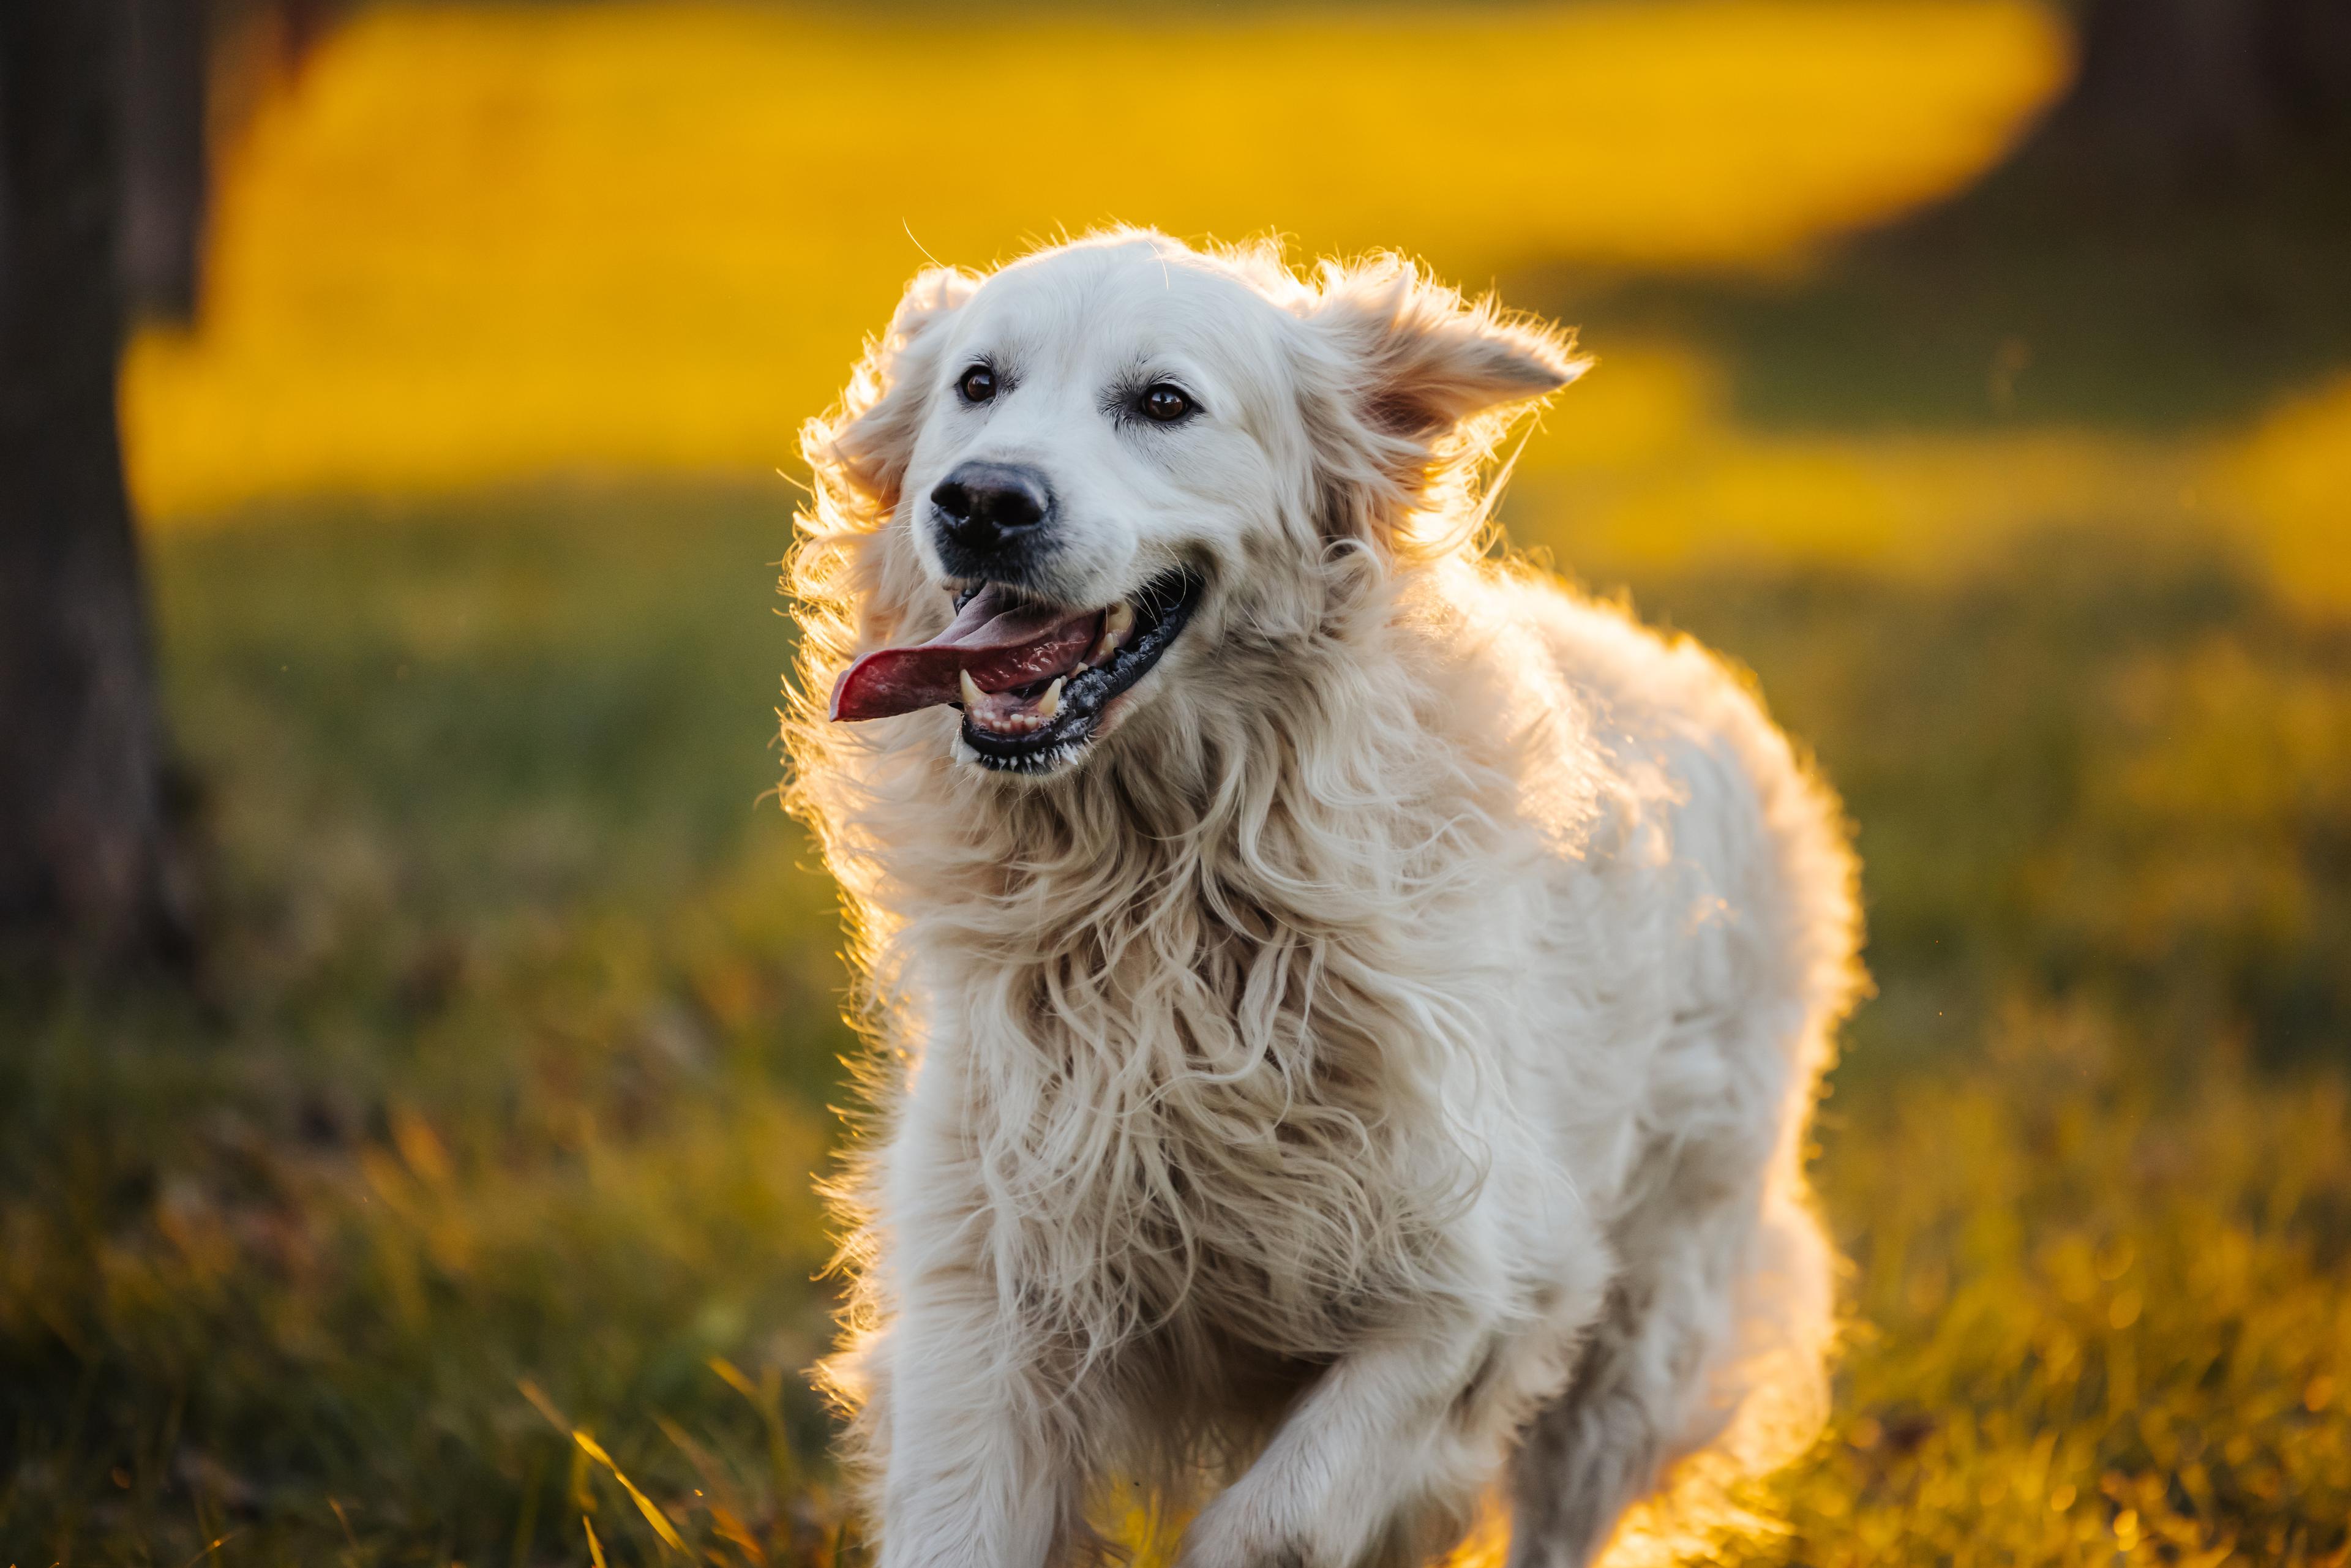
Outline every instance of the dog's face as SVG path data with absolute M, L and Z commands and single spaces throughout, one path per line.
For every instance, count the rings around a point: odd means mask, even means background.
M 973 284 L 935 285 L 913 318 L 902 310 L 891 386 L 843 437 L 895 480 L 883 580 L 908 597 L 905 623 L 951 623 L 928 643 L 872 653 L 844 674 L 833 695 L 835 718 L 874 717 L 946 701 L 963 706 L 957 750 L 981 768 L 1040 776 L 1079 765 L 1111 731 L 1178 691 L 1190 706 L 1216 700 L 1218 656 L 1316 631 L 1318 568 L 1341 539 L 1383 549 L 1381 512 L 1407 512 L 1426 483 L 1430 455 L 1463 417 L 1559 386 L 1574 369 L 1557 338 L 1499 323 L 1393 265 L 1349 298 L 1334 273 L 1319 290 L 1270 266 L 1201 256 L 1156 236 L 1126 236 L 1047 250 Z
M 989 278 L 946 326 L 906 477 L 914 543 L 925 565 L 941 582 L 1005 584 L 1062 605 L 1108 605 L 1213 554 L 1228 553 L 1282 503 L 1273 454 L 1286 433 L 1269 429 L 1289 403 L 1278 310 L 1234 278 L 1200 267 L 1178 267 L 1123 248 L 1055 251 Z

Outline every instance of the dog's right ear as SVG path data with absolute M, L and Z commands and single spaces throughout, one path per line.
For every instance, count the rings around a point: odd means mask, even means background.
M 945 320 L 967 301 L 981 281 L 974 273 L 941 266 L 922 271 L 911 281 L 884 334 L 869 342 L 835 416 L 811 425 L 803 439 L 804 453 L 812 467 L 839 477 L 883 518 L 893 512 L 936 375 Z

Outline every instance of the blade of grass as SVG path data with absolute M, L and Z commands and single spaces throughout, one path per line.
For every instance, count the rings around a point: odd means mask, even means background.
M 768 1555 L 743 1521 L 745 1508 L 733 1477 L 713 1454 L 666 1416 L 656 1416 L 656 1425 L 695 1468 L 704 1483 L 703 1500 L 719 1535 L 736 1545 L 756 1568 L 766 1568 Z M 787 1505 L 788 1499 L 778 1499 L 778 1510 Z
M 517 1388 L 540 1414 L 559 1430 L 566 1432 L 580 1451 L 603 1466 L 624 1490 L 664 1545 L 681 1553 L 691 1556 L 680 1536 L 666 1517 L 622 1469 L 588 1430 L 568 1423 L 545 1393 L 531 1379 L 518 1379 Z
M 570 1435 L 581 1448 L 608 1469 L 630 1498 L 664 1544 L 683 1554 L 687 1554 L 684 1543 L 666 1517 L 619 1467 L 590 1434 L 584 1429 L 575 1428 Z
M 511 1568 L 527 1568 L 536 1534 L 537 1517 L 547 1463 L 545 1451 L 534 1449 L 524 1477 L 521 1502 L 514 1531 L 510 1554 Z
M 238 1531 L 231 1531 L 211 1540 L 196 1553 L 189 1559 L 183 1568 L 194 1568 L 194 1564 L 215 1553 L 221 1546 L 244 1532 Z
M 782 1421 L 778 1402 L 780 1387 L 778 1384 L 755 1384 L 742 1370 L 726 1357 L 715 1355 L 705 1361 L 712 1372 L 749 1402 L 759 1414 L 766 1432 L 771 1467 L 778 1500 L 791 1497 L 798 1488 L 798 1469 Z

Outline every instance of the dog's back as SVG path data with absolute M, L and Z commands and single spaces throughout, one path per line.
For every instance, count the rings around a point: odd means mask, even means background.
M 1638 936 L 1619 944 L 1610 972 L 1648 977 L 1655 989 L 1618 1020 L 1649 1046 L 1632 1103 L 1613 1108 L 1609 1127 L 1639 1139 L 1608 1202 L 1607 1229 L 1622 1266 L 1573 1382 L 1529 1425 L 1515 1462 L 1514 1564 L 1578 1563 L 1588 1559 L 1628 1505 L 1671 1480 L 1678 1506 L 1648 1511 L 1646 1528 L 1698 1536 L 1728 1511 L 1723 1482 L 1781 1463 L 1810 1438 L 1825 1409 L 1824 1358 L 1833 1326 L 1832 1252 L 1810 1208 L 1802 1176 L 1804 1129 L 1834 1030 L 1860 987 L 1853 866 L 1834 800 L 1801 765 L 1745 680 L 1692 641 L 1660 637 L 1621 611 L 1523 575 L 1496 584 L 1496 596 L 1541 642 L 1586 721 L 1558 765 L 1608 779 L 1590 838 L 1557 873 L 1568 884 L 1596 877 L 1621 884 L 1596 918 Z

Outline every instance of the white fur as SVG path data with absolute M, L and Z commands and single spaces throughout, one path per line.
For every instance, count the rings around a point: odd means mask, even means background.
M 1047 249 L 988 276 L 925 272 L 808 446 L 817 493 L 790 568 L 803 637 L 790 789 L 842 885 L 873 1037 L 873 1125 L 841 1202 L 852 1295 L 842 1348 L 827 1366 L 878 1521 L 881 1568 L 1034 1568 L 1092 1550 L 1107 1486 L 1142 1485 L 1181 1519 L 1187 1568 L 1340 1568 L 1420 1561 L 1458 1541 L 1482 1496 L 1508 1492 L 1514 1563 L 1564 1568 L 1593 1557 L 1628 1507 L 1691 1475 L 1773 1464 L 1816 1428 L 1830 1322 L 1830 1259 L 1802 1183 L 1804 1128 L 1834 1025 L 1856 988 L 1852 870 L 1833 806 L 1738 680 L 1707 654 L 1479 551 L 1479 469 L 1512 416 L 1582 369 L 1557 331 L 1465 302 L 1392 257 L 1295 277 L 1270 249 L 1201 253 L 1151 233 L 1122 231 Z M 952 465 L 974 455 L 1037 464 L 1061 497 L 1066 546 L 1047 591 L 1074 606 L 1108 602 L 1177 562 L 1208 580 L 1197 616 L 1092 743 L 1040 779 L 977 768 L 946 706 L 852 726 L 825 724 L 821 695 L 857 653 L 935 634 L 951 613 L 918 505 Z M 1106 387 L 1177 377 L 1204 412 L 1173 429 L 1136 428 L 1103 412 Z M 1010 389 L 983 409 L 957 399 L 956 379 L 981 353 L 1003 366 Z

